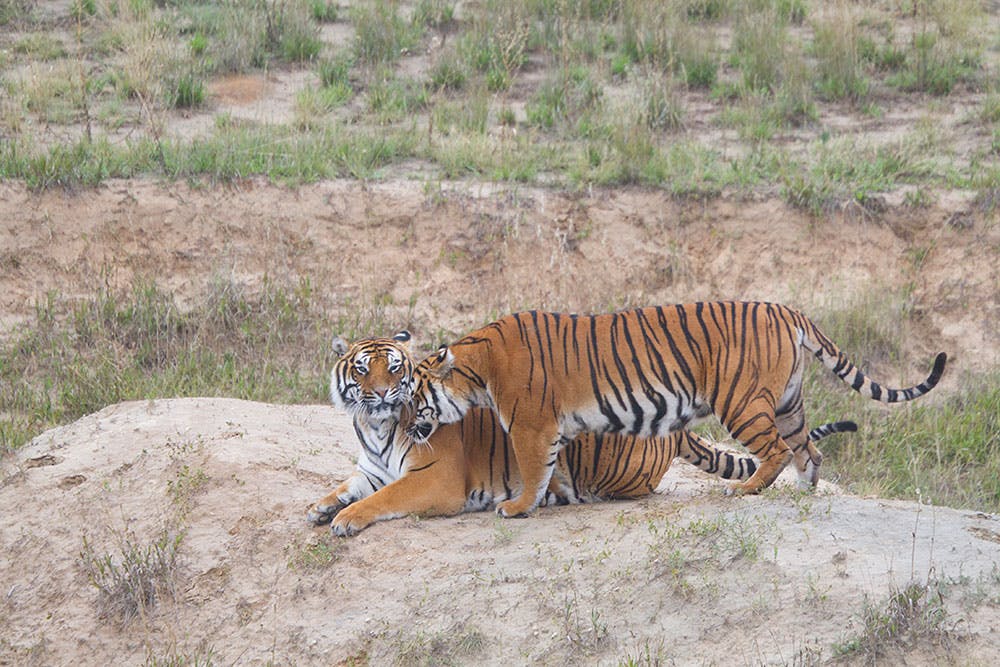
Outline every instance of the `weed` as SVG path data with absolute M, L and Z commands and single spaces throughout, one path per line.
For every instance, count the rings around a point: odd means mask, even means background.
M 630 651 L 626 652 L 624 657 L 618 659 L 617 667 L 659 667 L 668 663 L 665 647 L 661 639 L 654 648 L 648 641 L 644 642 L 643 646 L 635 650 L 635 652 Z
M 304 544 L 295 543 L 286 548 L 288 555 L 288 568 L 294 570 L 326 569 L 341 558 L 346 543 L 339 540 L 331 541 L 310 539 Z
M 600 612 L 596 608 L 591 610 L 585 619 L 581 619 L 578 601 L 574 592 L 572 600 L 567 594 L 562 609 L 562 633 L 574 654 L 593 655 L 602 649 L 609 642 L 608 625 L 602 620 Z
M 401 119 L 417 111 L 424 109 L 428 105 L 429 95 L 422 82 L 411 79 L 405 79 L 397 78 L 386 72 L 370 85 L 368 92 L 368 106 L 377 116 L 380 122 L 386 123 Z
M 178 650 L 176 646 L 172 646 L 167 655 L 156 655 L 151 652 L 147 654 L 146 660 L 143 664 L 144 667 L 213 667 L 214 663 L 214 649 L 210 647 L 200 647 L 193 652 L 186 652 Z
M 455 52 L 449 52 L 437 60 L 431 69 L 429 74 L 431 84 L 438 89 L 455 91 L 464 87 L 468 78 L 464 67 Z M 475 95 L 473 101 L 481 96 Z
M 350 88 L 350 83 L 349 76 L 352 63 L 350 57 L 341 57 L 334 59 L 326 59 L 322 60 L 318 63 L 317 72 L 321 86 L 325 88 L 336 86 Z
M 173 107 L 182 109 L 198 107 L 202 105 L 204 100 L 204 84 L 200 77 L 194 73 L 186 73 L 180 77 L 172 87 L 170 94 L 170 103 Z
M 417 25 L 439 29 L 449 25 L 454 21 L 455 4 L 454 0 L 417 0 L 412 16 L 412 22 Z
M 777 90 L 783 71 L 787 47 L 786 24 L 775 7 L 769 5 L 756 12 L 749 7 L 739 14 L 734 29 L 733 53 L 742 73 L 743 84 L 749 90 Z
M 309 8 L 312 18 L 317 21 L 323 23 L 331 23 L 337 21 L 338 17 L 338 7 L 337 3 L 331 0 L 309 0 Z
M 530 124 L 546 129 L 566 123 L 572 123 L 581 117 L 586 111 L 596 108 L 602 98 L 602 90 L 585 68 L 580 67 L 567 71 L 561 71 L 553 78 L 543 84 L 526 106 L 527 119 Z
M 24 55 L 35 61 L 50 61 L 65 57 L 67 52 L 65 47 L 59 39 L 51 35 L 43 33 L 33 33 L 15 41 L 12 49 L 14 53 Z
M 213 394 L 276 400 L 320 400 L 326 393 L 325 369 L 332 364 L 324 331 L 333 329 L 313 305 L 307 282 L 290 288 L 267 283 L 259 294 L 250 294 L 237 285 L 219 283 L 204 301 L 185 314 L 176 309 L 172 299 L 152 284 L 140 283 L 124 295 L 104 288 L 88 300 L 73 302 L 54 295 L 40 303 L 36 318 L 22 333 L 4 342 L 0 360 L 0 434 L 5 448 L 14 449 L 45 429 L 126 399 Z M 372 333 L 380 325 L 363 318 L 360 309 L 353 329 L 339 328 L 347 334 Z M 197 487 L 201 477 L 195 468 L 174 487 L 179 491 Z
M 527 20 L 519 11 L 516 3 L 497 0 L 490 0 L 487 4 L 487 11 L 477 15 L 473 20 L 471 28 L 463 37 L 459 46 L 459 52 L 474 69 L 485 73 L 487 88 L 492 92 L 506 91 L 511 85 L 515 74 L 525 62 L 530 30 Z
M 354 53 L 358 60 L 367 65 L 378 65 L 394 63 L 405 52 L 416 44 L 421 32 L 419 27 L 404 20 L 399 14 L 397 3 L 391 0 L 373 0 L 373 2 L 363 3 L 352 7 L 352 17 L 355 28 Z
M 134 533 L 127 529 L 118 536 L 118 556 L 111 554 L 98 555 L 85 535 L 78 560 L 90 582 L 99 592 L 98 606 L 100 618 L 114 618 L 122 628 L 137 618 L 145 618 L 161 598 L 172 598 L 176 595 L 177 554 L 183 535 L 164 532 L 150 543 L 142 544 Z
M 684 110 L 682 92 L 680 88 L 672 78 L 657 76 L 651 76 L 645 82 L 642 89 L 642 102 L 640 106 L 642 119 L 646 126 L 655 131 L 671 131 L 683 128 Z
M 858 21 L 846 3 L 837 2 L 817 19 L 814 25 L 814 39 L 813 50 L 818 62 L 819 83 L 818 87 L 822 96 L 828 99 L 843 99 L 860 100 L 867 94 L 869 85 L 863 73 Z
M 858 635 L 834 646 L 835 655 L 843 656 L 858 656 L 868 664 L 878 664 L 891 647 L 911 647 L 916 641 L 926 640 L 938 643 L 949 641 L 951 632 L 946 627 L 947 615 L 938 582 L 929 579 L 926 583 L 915 581 L 900 589 L 892 585 L 888 598 L 877 605 L 866 599 L 864 608 L 860 615 L 861 630 Z
M 206 486 L 210 478 L 204 470 L 200 468 L 191 469 L 188 464 L 183 464 L 177 472 L 175 478 L 167 481 L 167 493 L 171 499 L 179 519 L 187 515 L 192 506 L 194 496 Z
M 510 521 L 497 517 L 494 520 L 494 546 L 499 547 L 509 544 L 514 540 L 516 533 L 510 524 Z
M 301 90 L 296 94 L 295 105 L 295 125 L 304 129 L 316 129 L 319 125 L 318 121 L 332 110 L 342 105 L 349 100 L 353 92 L 349 84 L 339 83 L 333 83 L 317 89 L 313 88 L 308 88 Z
M 419 665 L 460 664 L 475 662 L 471 660 L 482 653 L 488 641 L 487 636 L 476 627 L 460 623 L 444 631 L 430 633 L 421 631 L 410 634 L 399 633 L 396 642 L 396 654 L 392 664 L 399 665 Z

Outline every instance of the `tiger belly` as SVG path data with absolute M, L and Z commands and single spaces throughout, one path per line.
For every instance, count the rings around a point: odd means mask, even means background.
M 606 398 L 604 405 L 597 404 L 590 407 L 571 411 L 560 419 L 560 434 L 564 440 L 569 440 L 584 432 L 599 433 L 616 432 L 646 438 L 656 436 L 665 436 L 682 429 L 711 413 L 703 403 L 664 391 L 651 397 L 643 394 L 620 401 L 614 397 Z

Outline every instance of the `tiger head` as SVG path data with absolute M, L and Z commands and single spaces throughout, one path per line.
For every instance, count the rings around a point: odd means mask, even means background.
M 391 338 L 377 338 L 358 341 L 349 346 L 342 338 L 335 338 L 333 342 L 334 351 L 341 356 L 331 372 L 330 389 L 331 401 L 335 406 L 355 415 L 361 414 L 379 420 L 399 416 L 403 406 L 408 404 L 413 390 L 414 368 L 408 345 L 410 333 L 404 330 L 397 333 Z
M 463 374 L 454 372 L 455 364 L 455 356 L 447 346 L 442 346 L 437 352 L 429 356 L 419 363 L 414 371 L 412 421 L 407 430 L 408 435 L 418 442 L 426 442 L 442 423 L 459 422 L 470 408 L 479 404 L 472 386 L 462 382 Z

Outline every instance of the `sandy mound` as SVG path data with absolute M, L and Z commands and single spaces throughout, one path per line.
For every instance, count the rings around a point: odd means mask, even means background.
M 1000 658 L 1000 524 L 996 517 L 910 503 L 856 498 L 825 485 L 816 495 L 799 495 L 787 485 L 752 498 L 726 498 L 719 483 L 678 461 L 656 495 L 642 501 L 543 509 L 530 519 L 502 521 L 487 513 L 423 520 L 409 518 L 377 524 L 352 539 L 337 539 L 305 524 L 304 509 L 351 471 L 355 439 L 349 419 L 326 406 L 274 406 L 215 398 L 123 403 L 46 433 L 5 462 L 0 487 L 0 549 L 6 562 L 0 573 L 0 664 L 134 664 L 172 658 L 210 657 L 214 663 L 328 665 L 367 659 L 373 664 L 539 664 L 653 662 L 685 664 L 811 664 L 834 656 L 835 645 L 863 635 L 865 605 L 883 609 L 891 590 L 912 581 L 931 582 L 901 646 L 882 641 L 889 660 L 918 664 L 996 664 Z M 118 564 L 123 538 L 145 547 L 163 536 L 181 536 L 172 572 L 161 580 L 159 601 L 124 627 L 88 579 L 85 561 L 111 553 Z

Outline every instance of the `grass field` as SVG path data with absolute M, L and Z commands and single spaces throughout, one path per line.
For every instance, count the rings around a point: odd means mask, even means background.
M 158 176 L 226 181 L 258 174 L 293 183 L 335 177 L 375 178 L 417 160 L 444 178 L 480 178 L 570 186 L 636 184 L 663 186 L 679 194 L 711 195 L 725 188 L 776 189 L 789 201 L 819 214 L 848 197 L 863 202 L 875 193 L 910 185 L 992 191 L 998 188 L 997 42 L 981 3 L 972 0 L 851 3 L 798 0 L 590 0 L 493 0 L 472 5 L 438 0 L 356 2 L 348 6 L 322 0 L 249 0 L 238 2 L 75 0 L 70 16 L 53 16 L 26 0 L 11 0 L 0 15 L 8 35 L 3 39 L 0 177 L 24 179 L 34 187 L 92 185 L 113 177 Z M 211 81 L 254 72 L 309 74 L 284 122 L 258 122 L 211 110 Z M 831 135 L 828 121 L 844 116 L 896 128 L 881 138 Z M 943 126 L 934 120 L 953 98 L 965 109 Z M 203 117 L 197 129 L 174 132 L 172 124 L 179 117 Z M 896 113 L 918 118 L 899 130 Z

